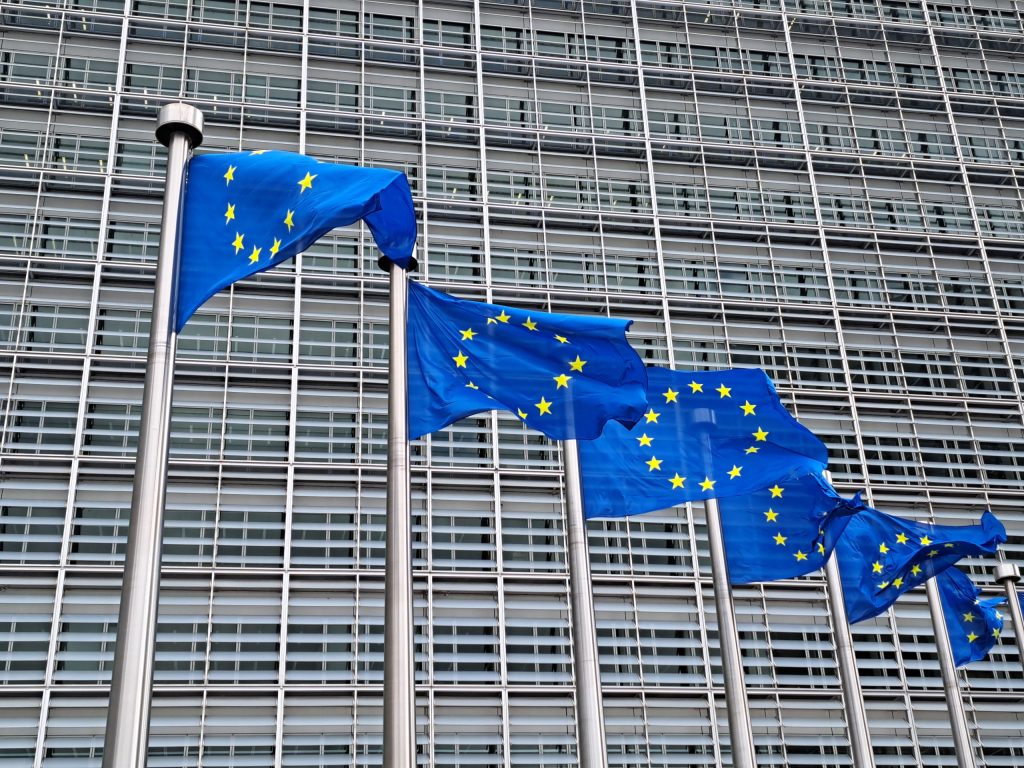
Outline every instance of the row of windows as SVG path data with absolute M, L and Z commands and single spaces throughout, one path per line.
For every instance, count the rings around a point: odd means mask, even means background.
M 236 684 L 379 685 L 383 677 L 383 588 L 378 578 L 347 579 L 337 577 L 283 593 L 272 581 L 248 591 L 224 586 L 164 586 L 161 592 L 154 672 L 155 684 L 196 685 Z M 563 583 L 506 582 L 501 591 L 479 579 L 474 583 L 434 580 L 429 590 L 417 583 L 414 614 L 418 683 L 566 687 L 573 685 L 568 596 Z M 602 684 L 609 688 L 623 686 L 705 688 L 720 681 L 716 639 L 704 630 L 714 622 L 711 587 L 702 586 L 699 599 L 692 585 L 596 584 L 593 590 Z M 119 592 L 100 582 L 77 584 L 82 578 L 71 575 L 55 620 L 53 588 L 11 587 L 0 596 L 4 619 L 0 624 L 0 678 L 7 685 L 100 685 L 110 681 Z M 787 589 L 750 587 L 734 589 L 747 688 L 834 689 L 839 686 L 824 588 L 804 583 Z M 929 643 L 910 640 L 931 627 L 920 589 L 897 602 L 894 625 L 888 616 L 868 622 L 855 631 L 864 655 L 859 669 L 866 688 L 938 689 L 936 652 Z M 971 666 L 969 679 L 977 691 L 1016 688 L 1011 669 L 1017 655 L 1010 626 L 987 660 Z M 56 662 L 48 673 L 47 658 Z

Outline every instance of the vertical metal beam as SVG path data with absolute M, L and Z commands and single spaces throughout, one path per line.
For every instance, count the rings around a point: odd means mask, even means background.
M 582 498 L 580 465 L 576 440 L 565 440 L 563 444 L 567 514 L 567 540 L 571 611 L 572 615 L 578 750 L 579 768 L 608 768 L 604 722 L 599 661 L 588 543 Z
M 994 571 L 994 580 L 1004 586 L 1018 650 L 1019 662 L 1024 668 L 1024 614 L 1018 594 L 1016 585 L 1021 581 L 1020 568 L 1012 563 L 998 563 Z
M 852 636 L 846 610 L 837 553 L 833 552 L 826 564 L 826 581 L 831 620 L 835 645 L 849 738 L 855 768 L 875 768 L 875 764 L 863 694 L 856 662 Z M 825 481 L 831 484 L 832 478 L 830 471 L 824 470 Z
M 407 272 L 385 258 L 380 264 L 389 271 L 390 286 L 388 408 L 388 454 L 386 510 L 383 755 L 384 768 L 413 768 L 416 763 L 415 685 L 409 442 L 408 437 L 408 405 L 406 328 L 407 314 Z
M 717 618 L 732 755 L 732 768 L 756 768 L 755 751 L 736 619 L 717 499 L 708 499 L 704 501 L 711 558 L 712 578 Z
M 975 768 L 976 764 L 975 755 L 971 741 L 949 637 L 937 584 L 934 578 L 926 580 L 927 599 L 932 620 L 935 639 L 954 743 L 958 768 Z
M 167 460 L 176 338 L 174 327 L 178 269 L 178 238 L 187 161 L 193 148 L 202 142 L 203 113 L 188 104 L 172 103 L 161 108 L 155 136 L 169 148 L 158 260 L 153 299 L 151 329 L 123 579 L 113 673 L 104 740 L 103 768 L 145 768 L 147 756 L 167 469 Z

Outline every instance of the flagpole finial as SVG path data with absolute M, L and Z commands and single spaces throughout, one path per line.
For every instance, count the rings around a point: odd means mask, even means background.
M 1021 576 L 1019 567 L 1011 563 L 1002 562 L 997 564 L 994 569 L 993 576 L 995 582 L 1000 583 L 1008 582 L 1012 584 L 1021 581 Z
M 379 258 L 377 263 L 379 268 L 384 272 L 389 273 L 395 264 L 389 257 L 381 255 Z M 408 264 L 405 269 L 407 273 L 417 270 L 418 266 L 418 262 L 415 256 L 410 256 Z
M 187 134 L 193 149 L 200 146 L 203 139 L 204 117 L 202 112 L 194 106 L 181 102 L 173 102 L 161 107 L 155 132 L 158 140 L 165 146 L 169 146 L 173 135 L 178 132 Z

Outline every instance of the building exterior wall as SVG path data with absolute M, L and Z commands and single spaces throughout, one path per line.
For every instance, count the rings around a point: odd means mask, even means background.
M 968 523 L 990 507 L 1009 528 L 1008 559 L 1023 559 L 1024 213 L 1024 8 L 1008 0 L 948 4 L 894 0 L 753 0 L 749 2 L 336 0 L 277 3 L 216 0 L 7 0 L 0 8 L 0 313 L 0 765 L 39 768 L 99 766 L 127 522 L 161 200 L 164 152 L 152 138 L 158 105 L 182 97 L 206 113 L 205 151 L 282 148 L 342 162 L 403 168 L 412 182 L 421 224 L 420 278 L 461 296 L 568 312 L 597 312 L 635 318 L 631 340 L 649 363 L 684 368 L 765 367 L 795 415 L 828 443 L 835 482 L 889 512 L 944 523 Z M 380 765 L 387 287 L 368 234 L 352 227 L 327 236 L 297 261 L 219 294 L 200 310 L 181 336 L 174 412 L 150 766 L 367 766 Z M 415 444 L 413 486 L 420 764 L 434 766 L 570 766 L 576 761 L 560 448 L 501 413 L 467 420 Z M 620 768 L 730 764 L 703 511 L 699 505 L 589 526 L 610 765 Z M 759 765 L 840 766 L 851 764 L 821 576 L 735 589 Z M 878 766 L 955 765 L 923 589 L 854 630 Z M 995 652 L 963 674 L 965 703 L 984 766 L 1024 766 L 1024 680 L 1010 626 Z M 988 564 L 968 563 L 976 579 L 987 584 Z

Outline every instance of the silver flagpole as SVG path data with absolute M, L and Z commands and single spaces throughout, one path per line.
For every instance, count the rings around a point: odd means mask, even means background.
M 1014 633 L 1016 639 L 1020 664 L 1024 667 L 1024 615 L 1018 595 L 1016 585 L 1021 580 L 1020 569 L 1016 565 L 1003 562 L 996 565 L 994 573 L 995 581 L 1003 584 L 1006 592 Z
M 975 768 L 976 762 L 967 722 L 947 628 L 937 584 L 933 577 L 926 581 L 927 598 L 933 624 L 936 645 L 948 709 L 958 768 Z
M 384 662 L 383 768 L 414 768 L 416 763 L 415 679 L 411 533 L 410 473 L 408 429 L 407 345 L 406 340 L 407 302 L 407 272 L 382 257 L 381 266 L 389 271 L 390 290 L 388 408 L 388 456 L 386 518 Z
M 716 609 L 732 755 L 732 768 L 756 768 L 755 751 L 736 620 L 730 584 L 717 498 L 704 500 L 711 560 L 713 586 Z
M 564 440 L 563 447 L 567 512 L 567 539 L 571 610 L 572 614 L 578 749 L 580 768 L 604 768 L 608 767 L 603 710 L 597 638 L 587 534 L 582 501 L 581 478 L 577 440 Z
M 851 631 L 849 626 L 837 557 L 837 553 L 833 551 L 826 564 L 826 581 L 830 611 L 849 737 L 855 768 L 875 768 L 873 752 L 861 684 L 857 667 Z M 827 482 L 831 484 L 831 473 L 826 470 L 824 474 Z
M 157 270 L 155 279 L 150 336 L 117 635 L 102 762 L 103 768 L 145 768 L 147 755 L 166 484 L 168 447 L 176 339 L 174 320 L 178 266 L 178 233 L 184 188 L 186 164 L 193 148 L 202 143 L 203 113 L 185 103 L 171 103 L 159 110 L 156 138 L 168 148 L 168 155 Z

